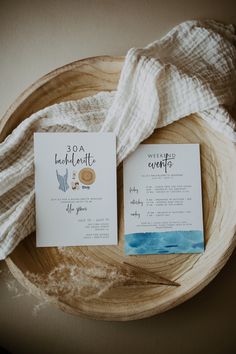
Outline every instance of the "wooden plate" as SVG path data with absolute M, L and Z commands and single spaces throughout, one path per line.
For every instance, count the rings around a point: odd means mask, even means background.
M 202 180 L 206 250 L 202 255 L 158 255 L 125 257 L 123 250 L 123 207 L 122 184 L 122 165 L 118 170 L 119 246 L 105 247 L 71 247 L 62 249 L 54 248 L 36 248 L 34 233 L 25 239 L 6 260 L 8 266 L 15 278 L 34 294 L 55 303 L 62 309 L 70 313 L 77 314 L 92 318 L 110 320 L 133 320 L 157 314 L 173 307 L 190 298 L 210 282 L 223 266 L 235 247 L 236 189 L 235 185 L 236 175 L 236 153 L 235 145 L 210 128 L 204 121 L 192 115 L 157 131 L 145 142 L 154 143 L 201 143 Z M 0 122 L 0 135 L 1 141 L 23 120 L 35 111 L 57 102 L 80 98 L 94 94 L 102 90 L 112 90 L 116 88 L 123 61 L 123 57 L 111 57 L 105 56 L 81 60 L 58 69 L 40 79 L 23 93 L 13 104 Z M 124 268 L 123 261 L 131 263 L 180 283 L 179 287 L 150 284 L 135 282 L 121 282 Z

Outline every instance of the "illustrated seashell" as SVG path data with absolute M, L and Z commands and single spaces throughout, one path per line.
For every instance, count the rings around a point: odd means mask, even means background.
M 72 190 L 75 190 L 76 188 L 74 180 L 73 182 L 72 180 L 71 185 Z
M 77 190 L 81 187 L 79 187 L 79 182 L 77 181 L 73 181 L 72 180 L 71 185 L 72 190 Z

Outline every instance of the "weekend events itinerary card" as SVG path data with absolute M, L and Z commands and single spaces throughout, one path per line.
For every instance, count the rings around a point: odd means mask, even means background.
M 199 144 L 141 144 L 124 162 L 124 187 L 125 251 L 126 255 L 148 254 L 193 253 L 199 253 L 204 251 L 201 186 L 200 157 Z
M 116 185 L 116 136 L 112 133 L 46 133 L 34 133 L 35 177 L 36 209 L 36 239 L 38 247 L 59 246 L 95 245 L 106 245 L 117 244 L 117 205 L 116 196 L 117 192 Z

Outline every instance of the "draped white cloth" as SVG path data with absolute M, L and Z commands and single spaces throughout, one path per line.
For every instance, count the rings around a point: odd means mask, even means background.
M 235 122 L 229 113 L 235 103 L 236 83 L 236 38 L 233 25 L 225 25 L 210 20 L 206 21 L 187 21 L 177 26 L 161 39 L 154 42 L 143 48 L 131 48 L 127 53 L 116 92 L 101 92 L 93 96 L 79 100 L 60 103 L 46 108 L 32 115 L 23 121 L 0 145 L 0 259 L 4 259 L 17 245 L 24 238 L 35 229 L 33 132 L 38 131 L 48 131 L 52 132 L 63 131 L 114 131 L 117 137 L 117 165 L 157 128 L 167 125 L 192 113 L 198 113 L 199 119 L 204 118 L 212 127 L 221 132 L 232 141 L 236 142 Z

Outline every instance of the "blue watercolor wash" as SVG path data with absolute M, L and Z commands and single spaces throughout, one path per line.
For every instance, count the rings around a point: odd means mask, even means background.
M 204 243 L 202 242 L 198 242 L 200 243 L 193 244 L 193 248 L 204 248 Z
M 125 235 L 125 251 L 126 255 L 149 254 L 164 254 L 187 253 L 200 253 L 204 251 L 204 245 L 203 232 L 199 230 L 191 230 L 189 231 L 178 231 L 156 232 L 134 233 Z

